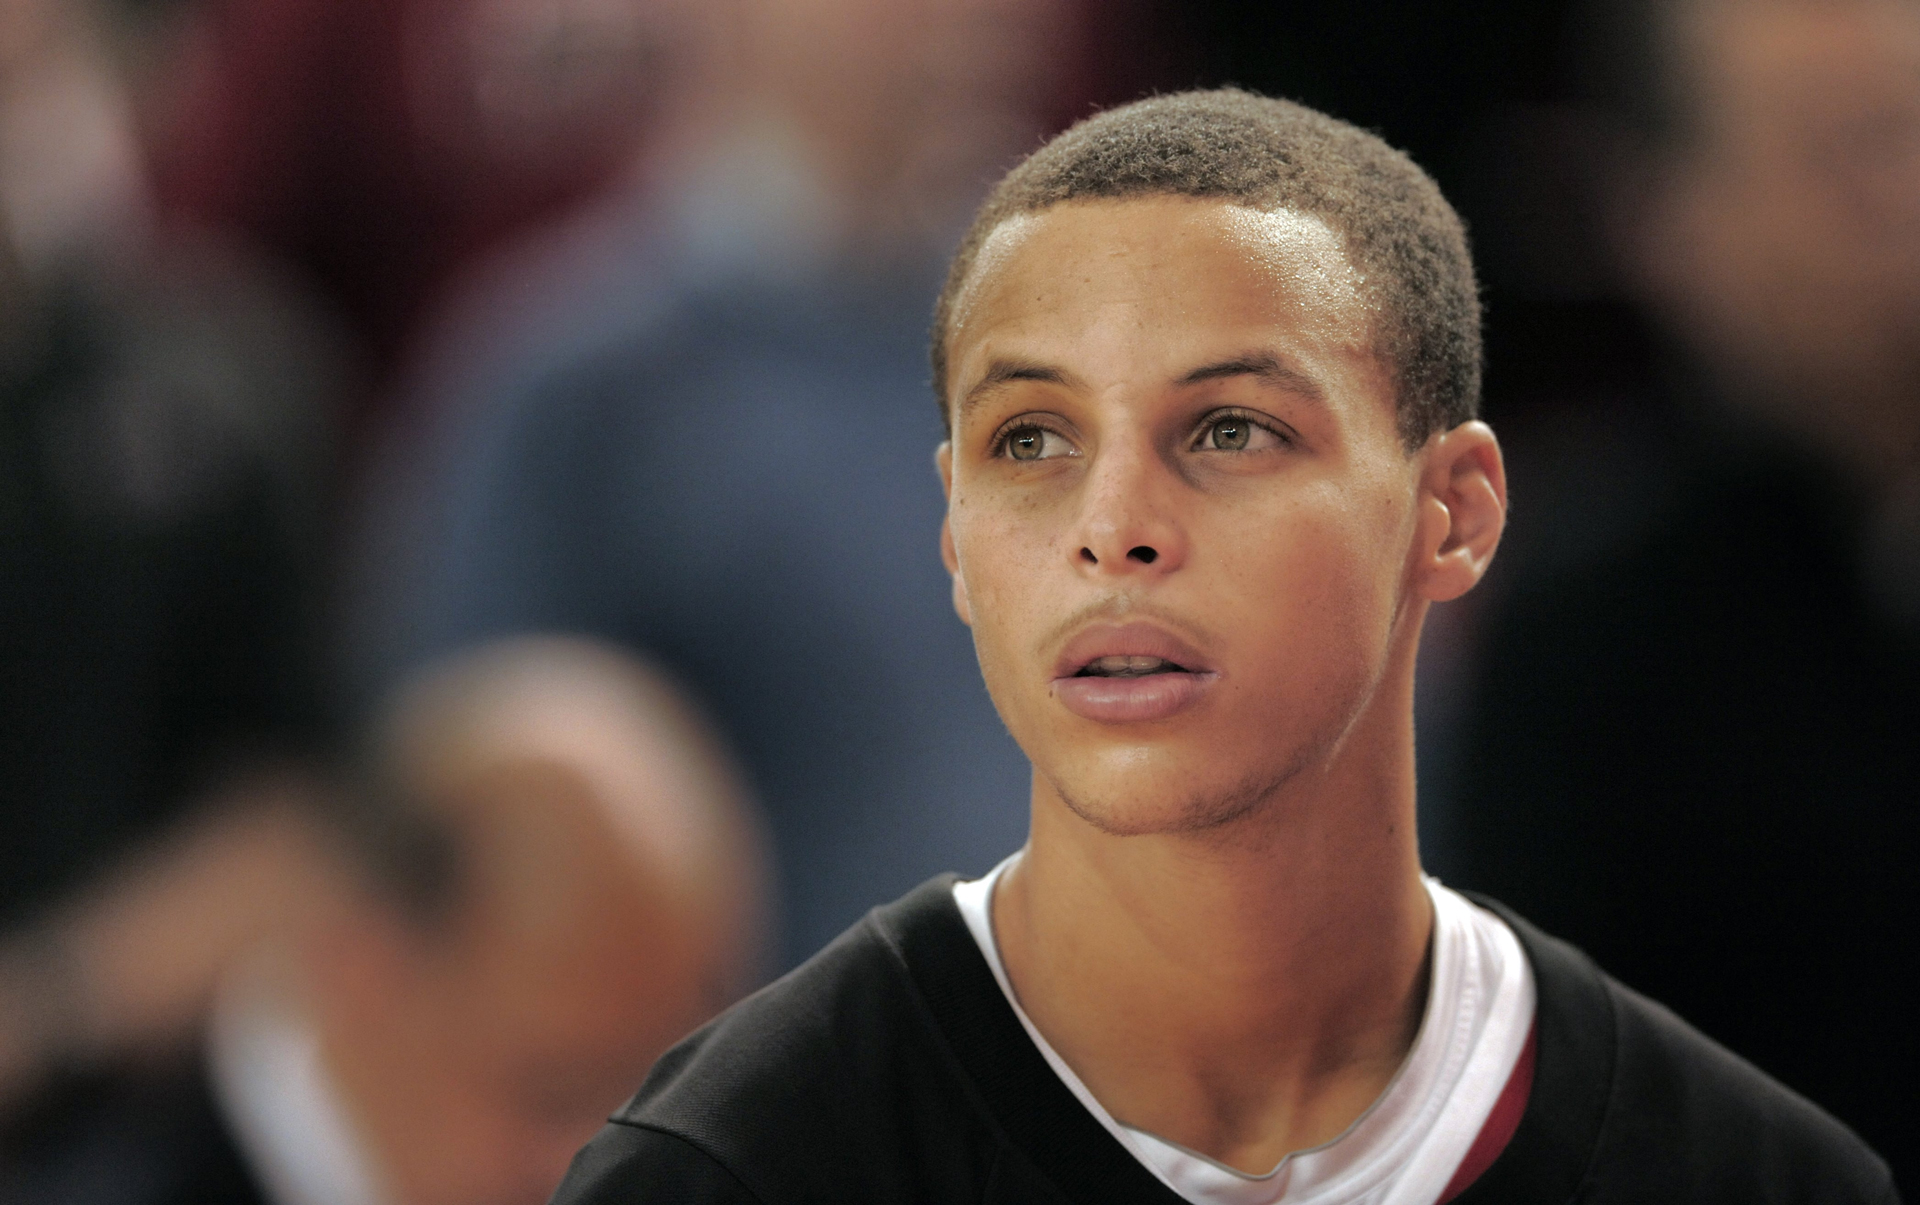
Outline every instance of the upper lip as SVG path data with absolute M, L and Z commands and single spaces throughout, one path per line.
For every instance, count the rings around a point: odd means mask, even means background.
M 1133 622 L 1119 625 L 1101 624 L 1083 629 L 1067 641 L 1055 663 L 1053 675 L 1057 678 L 1073 677 L 1098 658 L 1110 656 L 1143 656 L 1163 659 L 1188 672 L 1213 673 L 1210 663 L 1193 645 L 1152 623 Z

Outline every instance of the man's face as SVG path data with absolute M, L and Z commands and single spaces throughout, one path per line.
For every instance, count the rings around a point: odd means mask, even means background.
M 1063 205 L 1004 223 L 988 241 L 957 307 L 949 351 L 953 441 L 940 455 L 950 501 L 943 547 L 992 698 L 1043 780 L 1080 816 L 1110 833 L 1193 831 L 1249 811 L 1290 779 L 1323 764 L 1371 703 L 1403 626 L 1420 470 L 1398 435 L 1391 373 L 1373 351 L 1374 313 L 1336 235 L 1317 218 L 1179 197 Z

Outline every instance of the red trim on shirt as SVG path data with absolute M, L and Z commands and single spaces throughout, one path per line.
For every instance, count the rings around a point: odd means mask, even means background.
M 1439 1205 L 1446 1205 L 1473 1183 L 1493 1164 L 1509 1143 L 1525 1111 L 1534 1078 L 1537 1026 L 1531 1026 L 1524 1047 L 1501 1093 L 1472 1145 L 1439 1198 Z

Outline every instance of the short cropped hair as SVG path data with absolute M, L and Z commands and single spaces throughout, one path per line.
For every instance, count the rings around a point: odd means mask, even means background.
M 1402 153 L 1367 131 L 1295 103 L 1230 88 L 1161 95 L 1094 115 L 1057 136 L 1010 171 L 985 199 L 955 255 L 936 307 L 931 344 L 932 382 L 949 427 L 947 349 L 956 301 L 986 240 L 1005 220 L 1068 202 L 1169 196 L 1215 199 L 1268 211 L 1284 209 L 1319 218 L 1338 235 L 1378 309 L 1374 348 L 1395 375 L 1399 430 L 1408 448 L 1478 415 L 1483 351 L 1479 294 L 1463 224 L 1430 177 Z

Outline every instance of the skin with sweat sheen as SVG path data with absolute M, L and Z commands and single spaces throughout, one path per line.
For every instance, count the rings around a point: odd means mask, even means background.
M 1413 845 L 1412 660 L 1427 605 L 1471 588 L 1496 544 L 1506 501 L 1497 445 L 1482 423 L 1465 423 L 1409 452 L 1396 421 L 1394 372 L 1374 350 L 1376 310 L 1338 235 L 1317 217 L 1182 197 L 1066 203 L 1003 223 L 985 243 L 948 333 L 950 439 L 937 456 L 950 507 L 941 547 L 991 695 L 1034 767 L 1033 837 L 995 895 L 994 922 L 1016 991 L 1035 1023 L 1118 1118 L 1253 1172 L 1338 1134 L 1385 1088 L 1417 1031 L 1431 918 Z

